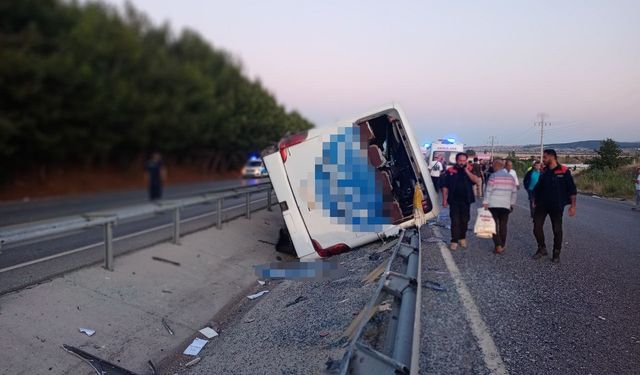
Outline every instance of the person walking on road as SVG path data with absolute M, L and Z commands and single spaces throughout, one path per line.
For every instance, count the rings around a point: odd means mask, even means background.
M 451 239 L 450 250 L 456 250 L 459 244 L 466 249 L 466 234 L 470 217 L 470 205 L 475 202 L 472 185 L 479 183 L 479 178 L 472 173 L 467 166 L 467 161 L 468 157 L 466 153 L 461 152 L 456 155 L 456 165 L 451 167 L 446 170 L 442 186 L 443 198 L 442 205 L 445 209 L 448 205 L 450 209 L 451 229 Z
M 145 177 L 146 177 L 148 188 L 148 192 L 149 200 L 154 201 L 162 198 L 162 188 L 167 179 L 167 172 L 161 154 L 158 152 L 154 152 L 145 167 L 146 171 Z
M 533 218 L 534 211 L 533 204 L 533 191 L 538 182 L 540 174 L 541 166 L 541 161 L 534 161 L 533 166 L 528 170 L 523 179 L 523 183 L 524 187 L 527 191 L 531 218 Z
M 544 232 L 543 228 L 546 216 L 550 216 L 554 238 L 553 256 L 552 261 L 558 263 L 562 246 L 563 236 L 562 219 L 565 205 L 570 205 L 568 212 L 570 217 L 576 216 L 576 200 L 577 190 L 570 171 L 567 167 L 558 163 L 556 151 L 552 149 L 546 149 L 543 153 L 543 161 L 545 169 L 540 176 L 538 182 L 533 191 L 534 199 L 534 227 L 533 232 L 537 242 L 538 248 L 533 257 L 535 259 L 539 259 L 547 255 Z
M 634 209 L 636 210 L 640 210 L 640 168 L 639 166 L 636 170 L 637 175 L 635 181 L 636 204 Z
M 482 206 L 490 211 L 496 223 L 496 234 L 493 235 L 493 240 L 495 247 L 494 251 L 497 255 L 505 251 L 507 235 L 508 219 L 509 215 L 513 210 L 517 197 L 517 189 L 513 177 L 503 168 L 504 162 L 499 159 L 494 162 L 495 172 L 488 178 L 485 196 Z
M 474 185 L 473 188 L 475 196 L 476 197 L 482 197 L 483 195 L 483 177 L 482 166 L 479 162 L 477 157 L 474 157 L 473 162 L 472 169 L 472 173 L 479 178 L 479 183 Z
M 508 159 L 507 159 L 505 163 L 505 168 L 510 175 L 514 178 L 516 185 L 517 189 L 520 189 L 520 184 L 519 179 L 516 172 L 513 168 L 513 161 Z
M 431 162 L 431 164 L 429 167 L 430 175 L 436 192 L 439 192 L 440 188 L 440 177 L 444 170 L 444 167 L 442 161 L 442 156 L 437 156 L 435 160 Z

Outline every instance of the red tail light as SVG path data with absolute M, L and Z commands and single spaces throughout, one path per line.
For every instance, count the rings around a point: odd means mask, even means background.
M 315 250 L 321 257 L 327 257 L 332 255 L 336 255 L 350 250 L 349 246 L 343 243 L 337 244 L 326 248 L 322 248 L 318 241 L 311 239 Z
M 278 146 L 282 160 L 286 163 L 287 155 L 286 149 L 287 148 L 300 143 L 307 139 L 307 132 L 304 132 L 295 134 L 286 136 L 279 141 Z

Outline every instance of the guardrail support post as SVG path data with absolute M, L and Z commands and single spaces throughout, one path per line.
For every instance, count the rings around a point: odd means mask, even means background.
M 114 264 L 113 266 L 114 261 L 113 246 L 113 222 L 109 221 L 104 224 L 104 229 L 105 251 L 105 261 L 104 268 L 110 271 L 114 271 Z
M 224 199 L 220 198 L 218 199 L 217 200 L 217 223 L 216 225 L 218 229 L 222 229 L 222 206 L 223 200 Z
M 180 243 L 180 207 L 176 207 L 174 210 L 173 221 L 174 219 L 173 234 L 173 244 L 179 245 Z
M 268 188 L 270 189 L 267 189 L 267 209 L 268 211 L 272 211 L 272 189 Z
M 251 217 L 250 197 L 251 193 L 249 192 L 248 192 L 246 193 L 245 194 L 246 213 L 246 219 L 250 219 Z

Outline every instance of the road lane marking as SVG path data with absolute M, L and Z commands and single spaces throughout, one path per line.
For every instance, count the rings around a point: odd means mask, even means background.
M 454 260 L 444 242 L 440 241 L 437 244 L 447 267 L 453 279 L 454 284 L 464 306 L 467 319 L 474 335 L 483 354 L 483 359 L 487 368 L 492 375 L 507 375 L 508 372 L 503 361 L 487 325 L 483 319 L 477 306 L 468 288 L 462 279 L 460 272 Z M 444 237 L 438 228 L 433 227 L 433 232 L 439 237 Z

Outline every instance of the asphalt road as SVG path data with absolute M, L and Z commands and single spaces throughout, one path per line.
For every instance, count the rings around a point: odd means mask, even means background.
M 0 227 L 17 224 L 44 220 L 64 216 L 74 215 L 147 202 L 147 190 L 136 190 L 112 192 L 72 196 L 37 199 L 26 201 L 0 202 Z M 165 199 L 175 199 L 210 191 L 241 186 L 253 185 L 262 181 L 255 179 L 230 179 L 207 182 L 175 185 L 165 187 L 163 197 Z
M 640 367 L 640 246 L 640 213 L 631 211 L 628 204 L 583 196 L 578 197 L 578 215 L 574 218 L 565 217 L 565 241 L 561 264 L 552 264 L 549 258 L 537 261 L 530 259 L 536 248 L 525 195 L 521 193 L 518 204 L 510 219 L 510 231 L 506 253 L 493 255 L 491 239 L 478 239 L 469 232 L 469 248 L 450 252 L 441 239 L 448 241 L 449 233 L 443 226 L 423 226 L 423 279 L 439 283 L 441 288 L 432 289 L 433 283 L 423 283 L 420 374 L 637 374 Z M 226 372 L 260 374 L 326 374 L 343 353 L 341 334 L 353 318 L 348 312 L 360 310 L 372 293 L 360 283 L 361 275 L 377 265 L 368 255 L 380 244 L 373 244 L 339 256 L 335 260 L 349 269 L 351 277 L 327 282 L 290 281 L 268 285 L 269 293 L 256 301 L 246 302 L 221 326 L 222 332 L 201 354 L 203 360 L 191 369 L 184 369 L 184 358 L 177 359 L 170 367 L 170 373 L 181 371 L 191 374 Z M 307 299 L 289 309 L 285 305 L 299 296 Z M 444 261 L 447 257 L 454 265 L 456 272 Z
M 461 276 L 499 353 L 507 372 L 518 374 L 637 374 L 640 367 L 640 261 L 640 212 L 631 211 L 629 204 L 579 195 L 577 217 L 564 217 L 564 243 L 560 265 L 551 263 L 550 258 L 534 261 L 530 257 L 536 250 L 525 194 L 521 192 L 518 205 L 510 218 L 509 235 L 505 254 L 493 255 L 491 240 L 479 239 L 469 232 L 470 247 L 451 252 Z M 471 327 L 466 309 L 439 247 L 431 244 L 425 278 L 439 282 L 447 291 L 425 290 L 422 347 L 422 372 L 429 374 L 487 373 L 486 358 Z M 444 228 L 437 228 L 433 232 L 448 241 L 450 233 Z M 549 221 L 546 225 L 547 245 L 551 249 L 552 235 Z

